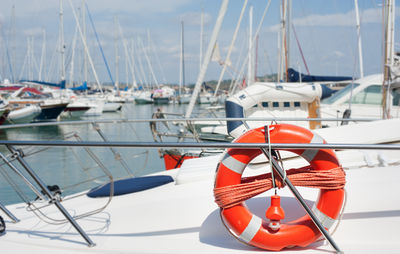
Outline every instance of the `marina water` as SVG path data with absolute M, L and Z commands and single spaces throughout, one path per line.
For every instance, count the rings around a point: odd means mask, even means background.
M 114 152 L 109 148 L 91 148 L 87 149 L 80 147 L 20 147 L 25 155 L 24 158 L 46 185 L 58 185 L 63 192 L 63 196 L 92 188 L 110 180 L 104 176 L 99 163 L 104 166 L 113 176 L 114 180 L 128 176 L 139 176 L 165 170 L 164 164 L 157 149 L 137 148 L 113 148 Z M 81 124 L 77 125 L 64 125 L 17 128 L 0 130 L 0 139 L 5 140 L 61 140 L 76 141 L 80 139 L 84 141 L 104 141 L 92 124 Z M 127 123 L 101 123 L 97 125 L 108 141 L 152 142 L 153 139 L 148 122 Z M 166 105 L 136 105 L 132 103 L 125 103 L 120 111 L 109 113 L 104 113 L 99 117 L 85 117 L 81 120 L 120 119 L 150 119 L 152 115 L 159 108 L 164 112 L 179 114 L 184 114 L 187 105 L 172 104 Z M 26 185 L 5 163 L 1 161 L 0 176 L 0 202 L 4 205 L 21 202 L 23 197 L 29 200 L 35 199 L 35 195 Z M 17 193 L 5 179 L 6 177 L 11 178 L 23 192 Z M 3 145 L 0 151 L 10 159 L 9 152 Z M 25 174 L 25 170 L 14 160 L 12 164 Z M 88 153 L 93 153 L 100 162 L 96 162 Z M 95 181 L 78 184 L 84 179 L 91 179 Z M 202 110 L 199 106 L 194 111 Z M 170 139 L 169 141 L 176 141 L 176 139 Z

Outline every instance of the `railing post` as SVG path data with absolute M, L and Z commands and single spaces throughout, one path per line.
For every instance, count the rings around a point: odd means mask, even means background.
M 110 147 L 111 152 L 113 153 L 115 157 L 121 164 L 125 169 L 129 175 L 133 177 L 134 175 L 132 171 L 127 164 L 123 159 L 120 153 L 116 151 L 113 147 Z M 101 131 L 100 126 L 96 123 L 93 122 L 92 124 L 94 129 L 95 129 L 103 140 L 103 141 L 108 142 L 108 140 L 104 133 Z
M 20 220 L 13 215 L 5 206 L 0 203 L 0 210 L 1 210 L 15 223 L 19 222 Z
M 39 186 L 40 188 L 43 192 L 50 200 L 50 202 L 54 203 L 55 205 L 66 218 L 78 232 L 85 240 L 87 243 L 89 247 L 95 246 L 95 244 L 88 236 L 85 232 L 68 212 L 59 201 L 54 196 L 44 183 L 33 170 L 29 165 L 23 158 L 20 152 L 10 145 L 7 145 L 8 150 L 12 153 L 14 157 L 21 165 L 33 179 Z

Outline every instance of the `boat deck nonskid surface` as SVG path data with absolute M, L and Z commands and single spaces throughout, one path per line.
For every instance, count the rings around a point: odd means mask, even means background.
M 232 237 L 220 221 L 219 208 L 214 202 L 213 193 L 213 179 L 203 180 L 179 185 L 172 183 L 145 191 L 114 197 L 111 204 L 102 212 L 77 221 L 97 246 L 89 248 L 82 238 L 70 224 L 52 225 L 42 222 L 31 212 L 27 212 L 24 204 L 18 204 L 7 207 L 22 221 L 14 224 L 7 220 L 7 233 L 0 237 L 1 250 L 11 250 L 15 253 L 21 253 L 29 250 L 29 253 L 179 253 L 243 253 L 266 252 L 241 243 Z M 397 183 L 400 178 L 399 166 L 390 167 L 355 169 L 347 171 L 347 201 L 341 222 L 333 236 L 339 247 L 346 253 L 398 253 L 400 246 L 399 235 L 397 230 L 400 226 L 400 197 L 397 190 Z M 100 207 L 106 202 L 106 198 L 94 199 L 82 196 L 62 203 L 72 215 Z M 286 188 L 279 191 L 283 208 L 286 214 L 285 222 L 301 216 L 305 213 L 290 192 Z M 259 217 L 264 218 L 265 211 L 269 205 L 270 191 L 245 202 L 250 210 Z M 319 241 L 305 248 L 284 249 L 282 253 L 304 252 L 309 253 L 319 253 L 334 252 L 332 247 L 325 241 Z M 316 200 L 318 191 L 304 188 L 298 188 L 310 206 Z M 44 210 L 50 216 L 61 218 L 57 209 L 53 206 Z

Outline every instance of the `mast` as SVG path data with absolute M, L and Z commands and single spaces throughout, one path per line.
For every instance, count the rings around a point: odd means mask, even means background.
M 140 80 L 141 84 L 142 82 L 142 86 L 146 85 L 148 89 L 149 88 L 150 90 L 150 82 L 148 82 L 146 77 L 143 65 L 143 60 L 142 60 L 144 53 L 140 54 L 142 55 L 137 54 L 138 58 L 137 56 L 138 61 L 140 74 L 143 79 L 144 80 Z M 136 43 L 138 50 L 136 51 L 138 51 L 140 46 L 142 46 L 138 44 L 141 42 L 140 38 L 138 38 Z M 142 51 L 143 52 L 144 52 L 143 48 Z
M 60 53 L 61 59 L 60 58 L 61 64 L 61 82 L 65 81 L 66 76 L 65 65 L 65 52 L 64 33 L 63 14 L 63 0 L 60 0 L 60 7 L 59 18 L 60 22 L 59 27 L 59 38 L 60 46 L 59 44 L 60 49 Z
M 71 49 L 72 47 L 71 60 L 70 65 L 69 82 L 73 84 L 74 82 L 74 75 L 75 67 L 74 69 L 75 64 L 74 63 L 76 47 L 76 43 L 78 34 L 78 30 L 76 26 L 75 30 Z M 87 79 L 84 79 L 84 81 L 87 81 Z
M 182 87 L 184 86 L 185 82 L 185 74 L 184 57 L 184 23 L 185 22 L 181 21 L 181 44 L 180 61 L 180 73 L 179 90 L 179 95 L 183 94 L 182 93 Z
M 255 39 L 256 40 L 255 45 L 255 54 L 254 69 L 254 81 L 257 81 L 257 76 L 258 60 L 258 49 L 259 35 L 257 35 Z
M 29 35 L 27 38 L 28 50 L 28 59 L 27 57 L 28 63 L 28 78 L 29 80 L 33 80 L 33 52 L 32 54 L 33 48 L 33 35 Z
M 85 4 L 85 0 L 82 0 L 81 14 L 82 16 L 82 27 L 83 39 L 86 43 L 87 41 L 86 22 L 86 15 L 85 8 L 86 10 Z M 83 54 L 83 77 L 85 82 L 87 82 L 88 78 L 87 54 Z M 72 80 L 71 81 L 72 83 Z
M 80 37 L 82 41 L 87 58 L 92 70 L 97 85 L 103 97 L 104 93 L 102 87 L 98 78 L 96 70 L 95 70 L 93 62 L 91 56 L 90 58 L 90 53 L 88 48 L 87 43 L 84 39 L 81 27 L 80 26 L 79 21 L 77 16 L 73 5 L 71 1 L 72 0 L 69 0 L 70 8 L 71 6 L 72 11 Z
M 157 51 L 155 49 L 155 45 L 152 39 L 151 40 L 150 31 L 149 29 L 147 30 L 148 34 L 148 39 L 149 43 L 150 53 L 152 53 L 158 66 L 160 72 L 162 76 L 162 80 L 164 83 L 165 85 L 167 82 L 165 76 L 164 71 L 159 58 Z
M 256 30 L 256 32 L 253 38 L 253 42 L 257 36 L 258 36 L 262 25 L 264 21 L 264 19 L 269 8 L 272 0 L 269 0 L 264 10 L 264 12 Z M 244 70 L 248 59 L 248 54 L 246 54 L 245 60 L 244 60 L 239 72 L 238 71 L 239 75 L 241 75 L 246 71 Z M 232 93 L 234 93 L 238 84 L 239 84 L 239 79 L 236 79 L 236 80 L 231 90 L 229 91 Z M 279 36 L 278 37 L 279 39 Z
M 221 71 L 219 79 L 214 93 L 214 96 L 217 96 L 217 93 L 221 83 L 223 77 L 227 67 L 230 62 L 230 56 L 233 50 L 234 46 L 238 33 L 242 19 L 244 15 L 245 10 L 248 2 L 248 0 L 245 0 L 240 14 L 239 19 L 236 26 L 233 37 L 231 43 L 230 47 L 229 47 L 222 71 Z
M 287 7 L 286 13 L 287 11 L 286 18 L 287 16 L 286 23 L 286 29 L 285 40 L 286 40 L 285 44 L 286 64 L 285 73 L 286 71 L 286 83 L 288 80 L 288 69 L 290 65 L 290 32 L 291 26 L 292 0 L 287 0 L 287 4 L 286 9 Z
M 150 44 L 150 34 L 148 29 L 147 31 L 147 40 L 148 44 L 146 49 L 144 46 L 143 41 L 141 41 L 143 50 L 144 52 L 145 58 L 149 68 L 151 76 L 155 83 L 155 85 L 158 89 L 159 87 L 159 83 L 155 75 L 155 73 L 152 66 L 148 53 Z
M 114 43 L 115 61 L 115 81 L 114 86 L 116 89 L 119 85 L 119 59 L 118 42 L 118 23 L 117 16 L 114 16 Z
M 254 81 L 253 74 L 254 76 L 253 69 L 253 43 L 252 32 L 253 14 L 253 6 L 250 6 L 249 11 L 249 28 L 248 55 L 248 64 L 247 83 L 248 85 L 252 84 Z
M 360 25 L 360 21 L 358 5 L 358 0 L 354 0 L 355 4 L 356 25 L 357 33 L 358 44 L 359 58 L 360 77 L 361 78 L 363 78 L 364 77 L 363 64 L 362 45 L 361 40 Z
M 46 50 L 46 32 L 44 28 L 42 31 L 43 38 L 42 43 L 42 49 L 40 62 L 39 73 L 38 79 L 39 81 L 43 81 L 42 76 L 43 70 L 44 64 L 45 66 Z
M 287 40 L 286 36 L 287 26 L 286 21 L 287 23 L 287 0 L 282 0 L 281 9 L 281 25 L 280 48 L 279 46 L 280 50 L 279 71 L 279 80 L 284 81 L 282 80 L 286 80 L 285 75 L 287 67 Z
M 200 29 L 200 46 L 199 63 L 199 71 L 201 71 L 202 64 L 203 58 L 202 60 L 203 54 L 203 34 L 204 18 L 204 11 L 203 6 L 201 12 Z
M 136 76 L 135 78 L 134 68 L 135 70 L 134 63 L 134 44 L 132 39 L 132 52 L 131 57 L 130 57 L 128 45 L 128 42 L 124 35 L 122 28 L 118 20 L 117 19 L 116 26 L 117 26 L 115 30 L 119 32 L 119 39 L 120 37 L 121 38 L 123 46 L 125 52 L 126 60 L 128 66 L 131 72 L 133 81 L 133 87 L 137 88 Z M 119 55 L 118 50 L 118 46 L 116 46 L 116 54 L 115 52 L 116 58 L 116 63 L 118 63 Z M 116 64 L 116 68 L 118 71 L 118 64 Z M 118 38 L 118 37 L 115 33 L 115 38 Z M 126 78 L 128 79 L 128 74 Z M 118 44 L 116 43 L 115 43 L 116 45 Z M 117 57 L 118 55 L 118 59 Z
M 291 0 L 282 0 L 281 9 L 281 29 L 280 42 L 278 38 L 278 42 L 280 43 L 279 50 L 280 48 L 280 53 L 278 74 L 279 80 L 283 81 L 283 80 L 287 81 L 288 80 L 289 54 L 290 36 L 290 32 Z
M 131 41 L 131 57 L 129 57 L 129 52 L 127 58 L 132 62 L 131 71 L 133 82 L 132 86 L 134 87 L 132 88 L 136 88 L 138 87 L 136 78 L 135 69 L 137 69 L 135 65 L 135 53 L 136 55 L 134 44 L 133 38 Z M 142 81 L 141 83 L 143 83 Z M 129 64 L 129 61 L 128 62 Z
M 197 99 L 197 97 L 200 91 L 202 82 L 203 82 L 206 71 L 212 55 L 221 26 L 226 12 L 229 1 L 230 0 L 223 0 L 220 8 L 218 17 L 211 36 L 209 44 L 207 49 L 206 54 L 202 63 L 201 69 L 195 85 L 191 99 L 185 115 L 186 119 L 190 117 L 194 107 L 194 105 Z
M 390 93 L 388 92 L 390 87 L 390 68 L 393 64 L 394 50 L 394 28 L 395 0 L 387 0 L 384 6 L 383 5 L 384 11 L 385 33 L 384 40 L 385 44 L 384 45 L 384 76 L 382 90 L 382 118 L 386 119 L 390 117 L 390 108 L 389 99 Z
M 11 34 L 10 38 L 11 44 L 11 53 L 12 57 L 11 62 L 11 79 L 14 84 L 15 80 L 15 73 L 14 75 L 16 64 L 16 16 L 15 5 L 12 6 L 11 17 L 11 26 L 10 24 Z

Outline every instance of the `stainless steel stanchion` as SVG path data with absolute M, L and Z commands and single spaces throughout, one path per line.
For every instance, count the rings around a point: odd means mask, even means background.
M 21 165 L 33 179 L 39 186 L 45 195 L 52 201 L 49 201 L 55 204 L 55 205 L 66 218 L 78 232 L 85 240 L 87 243 L 89 247 L 95 246 L 95 244 L 89 237 L 86 233 L 79 225 L 74 219 L 54 196 L 41 179 L 40 179 L 29 165 L 22 156 L 20 152 L 10 145 L 6 145 L 9 150 L 18 161 Z

